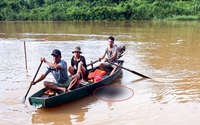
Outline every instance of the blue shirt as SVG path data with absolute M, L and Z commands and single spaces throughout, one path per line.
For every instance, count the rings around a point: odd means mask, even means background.
M 67 63 L 68 62 L 63 61 L 65 60 L 59 60 L 61 61 L 57 64 L 61 66 L 61 69 L 53 69 L 53 68 L 49 66 L 50 67 L 46 67 L 49 69 L 45 72 L 45 75 L 47 75 L 51 72 L 53 74 L 54 78 L 58 84 L 59 83 L 64 84 L 68 79 Z

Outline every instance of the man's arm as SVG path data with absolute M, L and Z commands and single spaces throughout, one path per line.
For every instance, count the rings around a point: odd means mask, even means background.
M 34 85 L 39 82 L 43 80 L 46 76 L 47 75 L 43 74 L 35 81 L 32 81 L 31 84 Z
M 115 59 L 117 56 L 117 52 L 116 52 L 109 58 L 104 59 L 107 61 Z
M 55 64 L 48 61 L 44 58 L 41 58 L 42 62 L 43 60 L 44 62 L 45 63 L 54 69 L 61 69 L 61 66 L 59 64 Z
M 100 61 L 105 58 L 106 54 L 106 52 L 105 50 L 103 54 L 101 58 L 100 56 L 98 60 Z

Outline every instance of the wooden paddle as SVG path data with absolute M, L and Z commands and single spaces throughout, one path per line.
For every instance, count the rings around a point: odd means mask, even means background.
M 32 84 L 30 84 L 29 88 L 25 96 L 22 101 L 22 103 L 25 103 L 26 98 L 32 86 Z M 32 81 L 34 81 L 38 73 L 41 66 L 43 62 L 42 60 L 41 62 L 34 77 Z
M 91 65 L 92 67 L 93 65 L 94 64 L 100 61 L 101 60 L 97 60 L 95 61 L 90 61 L 92 62 L 86 65 L 87 67 Z M 127 52 L 126 50 L 125 52 L 118 57 L 118 59 L 125 55 Z
M 95 60 L 97 61 L 91 61 L 91 63 L 86 65 L 87 67 L 91 65 L 91 66 L 95 63 L 99 62 L 99 60 Z
M 147 78 L 152 79 L 149 77 L 144 75 L 132 70 L 126 68 L 116 64 L 112 62 L 109 62 L 109 63 L 117 66 L 122 68 L 123 69 L 124 69 L 130 72 L 140 76 L 144 78 Z

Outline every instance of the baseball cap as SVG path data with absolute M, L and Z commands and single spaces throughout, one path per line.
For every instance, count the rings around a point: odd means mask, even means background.
M 60 50 L 56 49 L 54 49 L 51 55 L 57 56 L 61 56 L 61 54 Z

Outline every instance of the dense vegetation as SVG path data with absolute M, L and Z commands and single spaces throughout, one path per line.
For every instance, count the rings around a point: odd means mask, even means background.
M 145 20 L 166 19 L 182 19 L 200 20 L 200 0 L 0 0 L 0 20 L 48 20 L 58 21 L 75 20 Z

